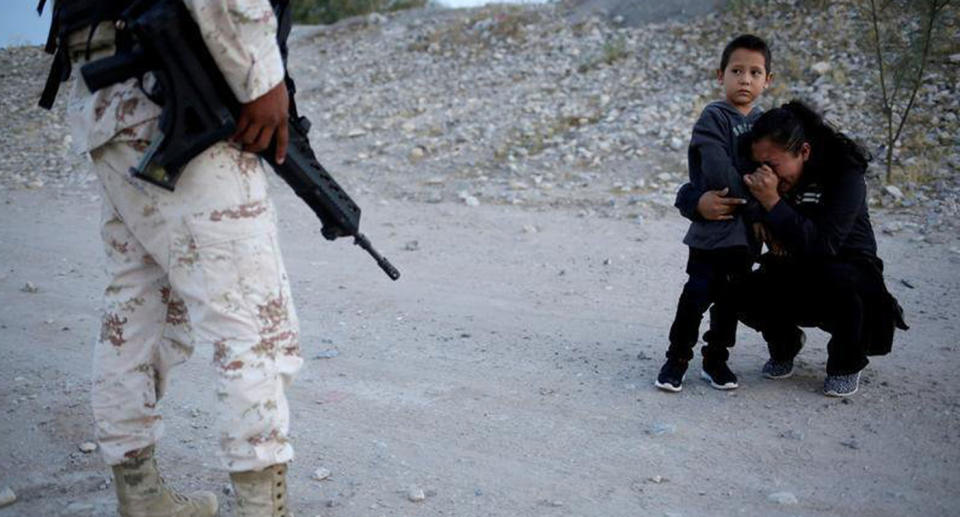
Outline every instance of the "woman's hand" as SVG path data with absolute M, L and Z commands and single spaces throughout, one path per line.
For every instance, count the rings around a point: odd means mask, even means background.
M 726 197 L 729 191 L 728 187 L 720 190 L 705 191 L 698 200 L 697 209 L 698 213 L 705 219 L 713 221 L 733 219 L 733 214 L 738 206 L 746 204 L 747 200 L 740 198 Z
M 780 198 L 777 188 L 779 183 L 779 178 L 768 165 L 764 164 L 759 167 L 755 172 L 744 175 L 743 180 L 750 190 L 752 195 L 761 203 L 768 212 L 779 202 Z
M 773 255 L 782 257 L 787 255 L 785 248 L 773 237 L 769 229 L 765 224 L 759 222 L 755 222 L 752 227 L 756 240 L 765 244 Z

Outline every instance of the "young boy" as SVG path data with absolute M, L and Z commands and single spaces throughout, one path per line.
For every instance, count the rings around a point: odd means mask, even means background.
M 686 270 L 689 276 L 679 300 L 676 315 L 669 334 L 669 347 L 666 353 L 667 360 L 659 372 L 655 385 L 664 391 L 679 392 L 694 348 L 703 314 L 710 306 L 710 329 L 704 336 L 702 377 L 715 388 L 726 390 L 738 387 L 737 376 L 727 367 L 728 349 L 734 345 L 737 325 L 736 315 L 723 300 L 734 278 L 750 272 L 753 259 L 753 243 L 742 213 L 736 213 L 727 220 L 710 221 L 694 216 L 683 242 L 690 247 Z M 694 127 L 688 153 L 690 182 L 702 191 L 728 189 L 728 197 L 748 199 L 748 192 L 741 179 L 742 172 L 747 172 L 747 159 L 739 155 L 737 141 L 752 125 L 762 112 L 754 103 L 772 79 L 770 50 L 763 40 L 753 35 L 741 35 L 730 42 L 723 51 L 717 77 L 726 99 L 711 103 L 704 109 Z

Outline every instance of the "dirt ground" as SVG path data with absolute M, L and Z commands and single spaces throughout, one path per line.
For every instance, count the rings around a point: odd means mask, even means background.
M 577 216 L 573 211 L 481 205 L 386 202 L 371 194 L 357 199 L 365 209 L 363 229 L 404 274 L 400 282 L 390 282 L 364 253 L 346 241 L 326 243 L 312 214 L 283 186 L 274 189 L 281 216 L 281 238 L 302 323 L 305 367 L 290 391 L 296 454 L 289 481 L 297 516 L 837 516 L 956 515 L 960 507 L 960 437 L 958 361 L 960 282 L 957 237 L 929 245 L 903 233 L 878 236 L 889 286 L 905 307 L 913 329 L 897 335 L 892 355 L 875 358 L 866 370 L 860 393 L 844 401 L 821 396 L 826 335 L 812 330 L 793 379 L 765 381 L 758 372 L 767 355 L 758 334 L 742 329 L 730 363 L 741 379 L 740 389 L 721 393 L 690 374 L 681 394 L 664 394 L 651 386 L 667 342 L 665 337 L 684 278 L 683 220 L 671 213 L 641 222 Z M 13 488 L 19 500 L 0 510 L 0 517 L 115 515 L 109 472 L 97 453 L 81 453 L 78 445 L 93 440 L 89 407 L 90 360 L 103 285 L 97 190 L 89 185 L 77 189 L 0 190 L 0 415 L 0 486 Z M 159 446 L 161 465 L 173 486 L 216 490 L 227 516 L 233 511 L 215 454 L 211 351 L 199 348 L 192 360 L 175 371 L 171 389 L 163 403 L 167 432 Z M 422 488 L 427 499 L 411 503 L 409 490 Z M 326 481 L 310 479 L 318 467 L 332 472 Z

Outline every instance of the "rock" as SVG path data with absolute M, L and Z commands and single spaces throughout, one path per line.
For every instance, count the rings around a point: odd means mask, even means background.
M 416 240 L 411 240 L 413 241 L 408 241 L 404 246 L 404 250 L 409 251 L 415 251 L 419 250 L 419 242 Z
M 669 140 L 669 148 L 675 151 L 679 151 L 683 149 L 685 144 L 684 140 L 678 137 L 674 137 Z
M 775 503 L 782 505 L 793 505 L 798 504 L 798 499 L 793 493 L 789 492 L 776 492 L 768 495 L 768 500 Z
M 467 196 L 463 198 L 464 202 L 467 206 L 474 207 L 480 206 L 480 202 L 476 197 L 467 195 L 469 196 Z
M 40 290 L 39 289 L 36 285 L 29 281 L 27 281 L 23 287 L 21 289 L 22 292 L 29 293 L 33 294 L 38 292 Z
M 366 130 L 365 130 L 361 128 L 355 128 L 350 130 L 347 134 L 347 136 L 351 138 L 355 138 L 363 136 L 367 134 Z
M 810 68 L 817 76 L 821 76 L 831 71 L 832 67 L 831 63 L 826 61 L 822 61 L 812 64 Z
M 320 481 L 328 479 L 331 475 L 331 471 L 325 468 L 316 468 L 312 476 L 312 480 Z
M 658 174 L 656 177 L 658 180 L 663 182 L 670 181 L 674 178 L 673 177 L 670 173 L 665 172 Z
M 666 481 L 666 478 L 664 478 L 660 475 L 656 475 L 649 478 L 649 481 L 656 484 L 660 484 Z
M 86 453 L 91 453 L 97 450 L 98 447 L 96 443 L 92 442 L 84 442 L 79 445 L 78 448 L 81 452 Z
M 66 514 L 71 515 L 85 513 L 93 511 L 95 509 L 94 505 L 88 503 L 78 502 L 72 502 L 66 506 L 65 509 Z
M 647 430 L 647 434 L 654 436 L 660 436 L 668 434 L 674 434 L 677 430 L 676 426 L 672 424 L 660 423 L 656 423 Z
M 410 151 L 409 155 L 410 159 L 414 160 L 418 160 L 423 158 L 426 153 L 425 149 L 421 146 L 416 146 Z
M 14 491 L 9 487 L 4 487 L 0 492 L 0 508 L 8 506 L 16 502 L 16 495 Z
M 524 225 L 522 228 L 523 233 L 528 233 L 532 234 L 538 232 L 538 228 L 534 225 L 528 224 L 529 225 Z
M 856 450 L 860 449 L 859 443 L 854 439 L 850 439 L 850 440 L 840 442 L 840 444 L 846 447 L 851 449 Z
M 948 57 L 948 60 L 952 63 L 960 63 L 960 53 L 956 53 L 958 54 L 953 54 Z
M 882 224 L 881 230 L 884 234 L 893 235 L 903 230 L 903 226 L 900 222 L 892 221 Z
M 410 487 L 407 491 L 407 497 L 409 501 L 414 502 L 421 502 L 425 500 L 426 496 L 424 492 L 421 488 L 413 486 L 415 487 Z
M 800 441 L 804 440 L 804 433 L 791 430 L 789 430 L 784 432 L 779 435 L 782 438 L 792 440 Z
M 339 356 L 340 354 L 339 350 L 334 348 L 330 349 L 324 350 L 316 354 L 315 359 L 331 359 Z
M 884 188 L 884 192 L 892 197 L 897 200 L 900 200 L 904 198 L 904 195 L 901 189 L 893 185 L 886 185 Z

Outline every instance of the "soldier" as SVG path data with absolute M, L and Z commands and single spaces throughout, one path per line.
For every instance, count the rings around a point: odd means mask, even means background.
M 75 82 L 67 111 L 79 150 L 88 152 L 103 189 L 102 233 L 109 274 L 101 332 L 95 348 L 92 400 L 97 437 L 106 463 L 113 467 L 119 514 L 125 517 L 195 517 L 216 515 L 218 504 L 213 493 L 176 494 L 164 485 L 154 458 L 154 447 L 164 428 L 158 406 L 174 366 L 188 359 L 196 345 L 213 348 L 220 453 L 238 497 L 238 515 L 245 517 L 290 516 L 286 501 L 285 470 L 294 453 L 288 437 L 289 413 L 284 391 L 301 365 L 298 324 L 277 239 L 276 213 L 268 195 L 265 166 L 258 156 L 276 136 L 279 162 L 286 150 L 288 98 L 274 12 L 268 0 L 183 0 L 197 24 L 209 49 L 235 96 L 243 105 L 233 140 L 217 143 L 194 158 L 183 170 L 174 192 L 132 178 L 127 171 L 136 164 L 157 132 L 161 108 L 149 99 L 136 78 L 91 93 L 80 79 Z M 74 65 L 114 54 L 114 24 L 108 20 L 72 33 L 59 45 L 66 48 Z

